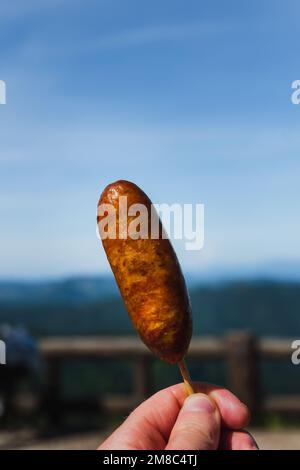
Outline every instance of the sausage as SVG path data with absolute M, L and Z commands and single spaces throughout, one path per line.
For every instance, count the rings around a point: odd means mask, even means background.
M 153 222 L 153 214 L 151 219 L 151 202 L 147 195 L 135 184 L 124 180 L 119 180 L 107 186 L 99 199 L 97 223 L 101 233 L 102 243 L 125 305 L 132 322 L 143 341 L 151 351 L 165 361 L 172 364 L 180 362 L 186 354 L 190 342 L 192 331 L 192 322 L 190 301 L 184 278 L 177 258 L 169 239 L 163 237 L 163 228 L 156 212 L 155 215 L 159 225 L 159 233 L 156 239 L 151 238 L 151 220 Z M 119 201 L 121 196 L 126 196 L 128 209 L 132 204 L 143 204 L 148 210 L 147 231 L 147 238 L 132 239 L 128 234 L 128 227 L 130 223 L 137 216 L 127 216 L 128 223 L 126 229 L 122 224 L 120 229 Z M 103 237 L 103 227 L 101 223 L 107 215 L 107 211 L 100 215 L 99 207 L 103 204 L 109 204 L 113 206 L 116 216 L 116 238 Z

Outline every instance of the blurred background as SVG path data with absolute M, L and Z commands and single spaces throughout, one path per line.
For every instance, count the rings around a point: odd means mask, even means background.
M 300 337 L 300 248 L 299 244 L 300 106 L 291 104 L 292 82 L 300 78 L 298 45 L 300 5 L 296 0 L 211 1 L 69 0 L 2 0 L 0 7 L 0 79 L 7 83 L 7 105 L 0 105 L 0 336 L 7 344 L 7 365 L 0 365 L 1 420 L 0 447 L 92 447 L 149 393 L 180 380 L 177 369 L 154 360 L 140 344 L 127 317 L 96 233 L 96 206 L 101 191 L 110 182 L 119 178 L 131 180 L 141 186 L 155 203 L 205 203 L 205 247 L 199 252 L 185 250 L 184 241 L 173 241 L 190 289 L 194 321 L 194 334 L 189 361 L 193 378 L 228 386 L 250 405 L 258 435 L 268 447 L 300 446 L 300 367 L 291 363 L 291 342 Z

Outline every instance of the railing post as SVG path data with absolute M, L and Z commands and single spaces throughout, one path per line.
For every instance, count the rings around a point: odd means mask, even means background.
M 139 357 L 135 360 L 134 367 L 134 398 L 139 402 L 143 401 L 150 395 L 151 391 L 151 358 L 144 356 Z
M 56 358 L 52 358 L 47 360 L 47 364 L 46 373 L 47 374 L 46 381 L 47 387 L 46 391 L 46 395 L 44 404 L 46 413 L 47 414 L 52 425 L 56 426 L 60 424 L 61 416 L 61 378 L 61 360 Z
M 227 337 L 228 384 L 231 391 L 237 395 L 239 399 L 247 405 L 252 413 L 260 412 L 261 398 L 261 392 L 259 380 L 259 359 L 258 354 L 257 341 L 254 335 L 245 331 L 231 332 Z

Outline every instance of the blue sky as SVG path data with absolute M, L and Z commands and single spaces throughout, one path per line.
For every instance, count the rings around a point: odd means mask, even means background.
M 95 234 L 95 212 L 99 194 L 107 183 L 120 178 L 132 180 L 141 186 L 155 202 L 205 203 L 205 248 L 199 253 L 184 251 L 184 243 L 176 242 L 176 249 L 185 271 L 205 274 L 212 271 L 254 269 L 267 264 L 278 267 L 283 263 L 297 263 L 300 259 L 299 235 L 300 107 L 291 104 L 291 82 L 300 78 L 299 37 L 299 3 L 295 0 L 210 1 L 72 0 L 9 0 L 0 3 L 0 79 L 7 83 L 7 104 L 0 106 L 0 212 L 1 222 L 0 277 L 33 278 L 104 272 L 109 268 Z

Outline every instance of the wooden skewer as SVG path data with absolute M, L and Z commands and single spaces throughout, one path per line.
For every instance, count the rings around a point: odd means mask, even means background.
M 182 359 L 178 364 L 184 383 L 186 389 L 187 395 L 191 395 L 194 393 L 195 393 L 192 385 L 191 378 L 184 359 Z

